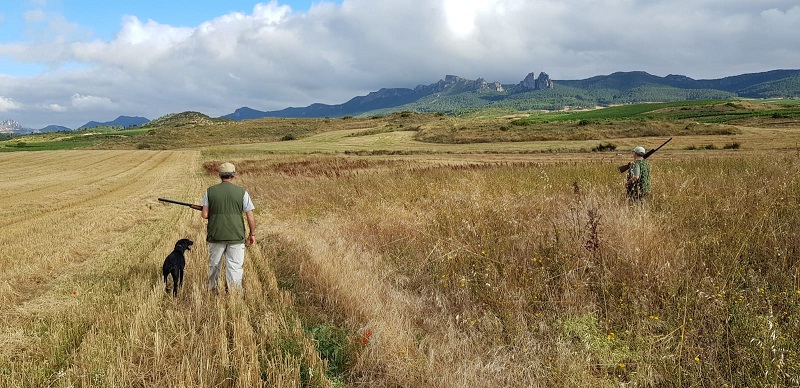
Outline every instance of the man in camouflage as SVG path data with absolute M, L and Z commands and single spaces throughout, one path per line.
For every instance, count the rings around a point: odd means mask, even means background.
M 643 158 L 646 152 L 644 148 L 640 146 L 638 146 L 633 149 L 634 157 L 634 161 L 631 163 L 628 171 L 626 183 L 627 197 L 631 199 L 635 202 L 639 202 L 646 198 L 651 193 L 650 172 L 650 164 Z

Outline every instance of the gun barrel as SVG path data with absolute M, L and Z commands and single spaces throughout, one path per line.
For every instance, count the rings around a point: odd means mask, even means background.
M 202 207 L 199 205 L 192 204 L 184 202 L 172 200 L 164 198 L 158 198 L 159 201 L 176 204 L 190 207 L 190 208 L 198 210 L 202 210 Z
M 658 147 L 647 152 L 643 157 L 645 159 L 649 158 L 650 156 L 661 148 L 672 140 L 672 137 L 666 141 Z M 618 169 L 620 173 L 624 173 L 629 170 L 630 166 L 630 164 L 626 164 L 626 165 L 619 166 Z

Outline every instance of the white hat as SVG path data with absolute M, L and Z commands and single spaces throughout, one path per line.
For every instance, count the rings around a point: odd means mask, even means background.
M 638 155 L 640 156 L 644 156 L 646 152 L 645 148 L 641 146 L 636 146 L 632 151 Z
M 218 168 L 220 173 L 235 173 L 235 167 L 232 163 L 226 162 L 221 164 L 220 164 Z

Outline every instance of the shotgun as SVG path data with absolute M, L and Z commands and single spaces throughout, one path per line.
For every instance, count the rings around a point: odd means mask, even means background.
M 671 138 L 670 138 L 658 147 L 647 152 L 643 157 L 645 160 L 673 139 Z M 620 173 L 624 173 L 630 169 L 631 165 L 631 163 L 618 167 Z
M 159 201 L 176 204 L 190 207 L 191 208 L 197 210 L 202 210 L 202 206 L 199 205 L 182 202 L 168 199 L 164 198 L 158 198 Z

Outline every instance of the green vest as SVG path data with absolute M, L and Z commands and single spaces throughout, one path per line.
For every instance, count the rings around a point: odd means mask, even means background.
M 209 212 L 207 228 L 207 242 L 244 243 L 246 238 L 243 216 L 243 203 L 245 191 L 244 189 L 229 182 L 222 182 L 218 184 L 210 187 L 207 189 Z

